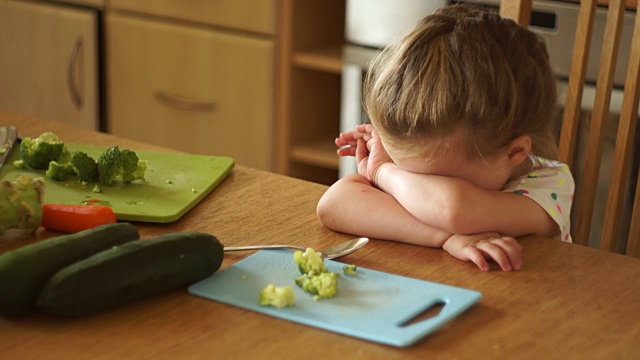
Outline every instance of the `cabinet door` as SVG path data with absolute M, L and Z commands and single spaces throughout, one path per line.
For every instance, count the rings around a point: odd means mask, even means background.
M 268 40 L 151 20 L 110 13 L 107 17 L 107 53 L 109 113 L 107 130 L 118 135 L 193 153 L 231 156 L 240 164 L 267 170 L 271 168 L 273 53 L 273 43 Z
M 125 10 L 177 19 L 214 25 L 234 29 L 244 30 L 266 34 L 275 34 L 276 22 L 276 0 L 217 0 L 211 1 L 177 0 L 110 0 L 110 8 L 114 10 Z
M 96 47 L 97 17 L 96 11 L 29 2 L 1 0 L 0 8 L 0 108 L 19 113 L 63 122 L 87 129 L 98 129 L 97 74 L 97 51 Z

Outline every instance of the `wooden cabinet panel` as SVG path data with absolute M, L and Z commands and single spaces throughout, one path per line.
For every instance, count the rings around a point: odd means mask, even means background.
M 275 34 L 276 22 L 276 0 L 156 0 L 152 1 L 144 0 L 110 0 L 111 9 L 129 10 L 148 14 L 157 15 L 197 22 L 268 34 Z
M 194 153 L 231 156 L 240 164 L 267 170 L 271 169 L 271 160 L 273 105 L 273 42 L 263 39 L 236 35 L 118 14 L 108 14 L 106 18 L 107 44 L 108 101 L 109 105 L 107 130 L 117 135 Z
M 98 129 L 99 123 L 98 112 L 97 15 L 95 11 L 30 2 L 1 0 L 0 8 L 0 108 L 24 114 L 63 122 L 87 129 Z

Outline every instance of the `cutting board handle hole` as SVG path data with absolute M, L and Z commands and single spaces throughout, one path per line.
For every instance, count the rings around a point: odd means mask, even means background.
M 414 317 L 400 324 L 400 327 L 406 327 L 428 320 L 437 317 L 440 313 L 446 304 L 444 301 L 438 301 L 425 309 Z

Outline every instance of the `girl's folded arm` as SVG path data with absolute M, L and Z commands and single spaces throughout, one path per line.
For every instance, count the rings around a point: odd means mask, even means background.
M 413 173 L 395 168 L 378 176 L 378 187 L 395 198 L 407 211 L 424 223 L 454 234 L 474 234 L 488 232 L 497 232 L 503 235 L 515 237 L 530 234 L 536 234 L 552 237 L 560 232 L 558 225 L 538 203 L 527 197 L 516 193 L 487 190 L 478 187 L 464 180 L 448 177 Z
M 317 215 L 323 225 L 335 231 L 381 239 L 405 242 L 423 246 L 440 247 L 452 235 L 447 232 L 426 224 L 412 215 L 390 195 L 376 188 L 366 179 L 359 175 L 348 175 L 332 185 L 321 198 L 317 206 Z

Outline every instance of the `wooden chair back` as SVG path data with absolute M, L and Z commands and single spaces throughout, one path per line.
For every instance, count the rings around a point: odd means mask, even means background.
M 608 251 L 615 251 L 620 234 L 628 231 L 625 254 L 640 258 L 640 175 L 636 184 L 629 184 L 630 175 L 638 117 L 638 102 L 640 94 L 640 16 L 636 15 L 624 88 L 624 92 L 613 154 L 612 169 L 609 179 L 607 200 L 603 218 L 593 218 L 601 164 L 605 131 L 610 120 L 610 103 L 617 57 L 619 52 L 622 25 L 625 11 L 637 11 L 637 0 L 609 0 L 605 31 L 602 44 L 593 108 L 589 125 L 581 123 L 581 106 L 597 1 L 593 0 L 581 0 L 571 66 L 559 140 L 559 160 L 569 165 L 573 169 L 579 126 L 588 126 L 588 135 L 581 173 L 572 172 L 577 183 L 572 211 L 572 239 L 576 243 L 588 246 L 593 222 L 602 222 L 599 247 Z M 501 0 L 500 15 L 513 19 L 524 26 L 529 26 L 532 10 L 532 0 Z M 624 201 L 635 193 L 629 229 L 623 229 L 621 223 Z

